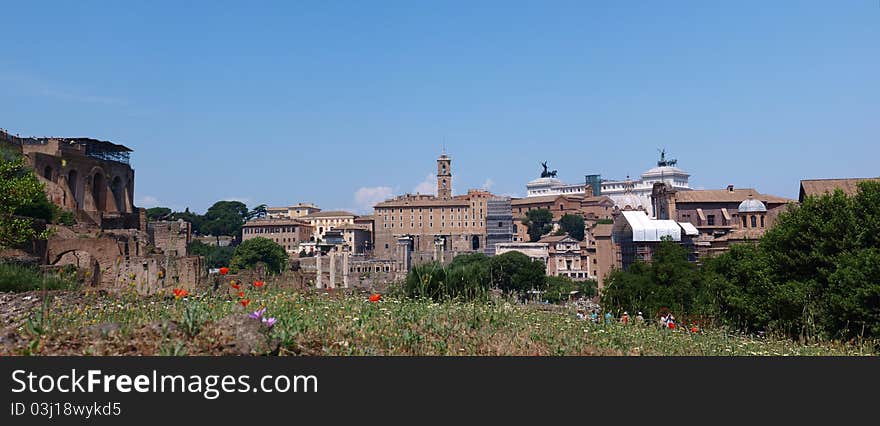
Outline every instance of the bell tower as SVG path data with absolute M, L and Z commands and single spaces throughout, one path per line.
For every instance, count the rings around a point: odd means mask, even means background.
M 451 158 L 447 156 L 444 149 L 444 151 L 437 161 L 437 197 L 443 199 L 448 199 L 452 198 L 452 185 L 451 162 Z

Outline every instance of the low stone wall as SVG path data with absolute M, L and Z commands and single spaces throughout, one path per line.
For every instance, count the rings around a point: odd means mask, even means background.
M 180 288 L 192 291 L 201 286 L 207 281 L 203 260 L 200 256 L 191 256 L 177 257 L 161 255 L 152 255 L 152 256 L 121 259 L 117 262 L 115 278 L 109 290 L 120 292 L 135 292 L 142 295 L 149 295 L 159 293 L 171 294 L 173 289 Z

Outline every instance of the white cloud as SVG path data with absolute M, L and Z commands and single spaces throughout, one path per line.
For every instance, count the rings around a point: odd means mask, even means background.
M 486 191 L 491 190 L 491 189 L 494 185 L 494 181 L 490 178 L 487 178 L 485 182 L 483 184 L 481 188 Z
M 139 207 L 143 207 L 148 208 L 155 207 L 159 205 L 159 201 L 156 197 L 149 195 L 145 195 L 137 198 L 136 201 L 136 205 Z
M 432 174 L 428 174 L 422 182 L 417 185 L 414 189 L 414 193 L 421 194 L 436 195 L 437 181 L 436 175 Z
M 358 212 L 363 213 L 372 211 L 374 205 L 393 197 L 393 191 L 391 187 L 383 186 L 378 186 L 376 187 L 362 187 L 357 190 L 354 195 L 354 203 Z

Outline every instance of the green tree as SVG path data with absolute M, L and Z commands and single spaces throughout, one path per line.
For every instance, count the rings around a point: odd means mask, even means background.
M 5 152 L 0 155 L 0 247 L 12 247 L 19 246 L 30 240 L 44 238 L 48 235 L 48 231 L 40 231 L 35 228 L 34 218 L 25 214 L 35 214 L 39 216 L 52 216 L 51 209 L 48 205 L 43 187 L 30 169 L 25 166 L 24 159 L 17 155 Z M 47 206 L 48 213 L 43 209 L 38 206 Z
M 200 230 L 204 233 L 216 236 L 219 245 L 219 236 L 239 237 L 243 224 L 247 220 L 249 212 L 245 204 L 238 201 L 218 201 L 207 210 Z
M 583 241 L 585 237 L 585 222 L 582 216 L 573 214 L 564 214 L 559 222 L 560 227 L 563 231 L 573 238 L 579 241 Z
M 529 290 L 543 290 L 546 284 L 545 277 L 546 266 L 541 261 L 534 261 L 523 253 L 512 251 L 491 258 L 489 271 L 493 286 L 509 293 L 516 293 L 522 296 Z
M 874 338 L 880 336 L 880 248 L 872 247 L 843 255 L 839 258 L 836 270 L 829 277 L 828 295 L 823 299 L 826 314 L 821 316 L 819 322 L 823 329 L 832 331 L 831 336 L 845 338 L 863 337 Z
M 235 248 L 230 246 L 219 246 L 209 245 L 197 240 L 190 243 L 188 249 L 191 254 L 197 255 L 205 257 L 206 267 L 207 269 L 229 266 L 234 252 Z
M 537 209 L 527 212 L 526 217 L 520 222 L 527 227 L 530 241 L 535 242 L 539 240 L 544 235 L 552 231 L 553 216 L 549 209 Z
M 259 264 L 264 264 L 267 271 L 277 275 L 282 272 L 287 268 L 288 255 L 285 249 L 280 245 L 269 239 L 261 237 L 257 237 L 245 241 L 236 247 L 232 256 L 230 263 L 231 267 L 237 269 L 249 269 L 254 267 Z
M 246 219 L 249 220 L 257 218 L 261 218 L 268 215 L 268 209 L 266 204 L 260 204 L 252 209 L 252 210 L 248 212 Z
M 669 308 L 677 315 L 700 312 L 698 303 L 700 294 L 703 289 L 701 274 L 696 265 L 688 261 L 688 251 L 673 241 L 665 240 L 658 245 L 653 254 L 652 264 L 636 262 L 626 270 L 614 270 L 609 275 L 602 296 L 602 304 L 613 311 L 642 311 L 654 316 L 661 308 Z
M 164 207 L 153 207 L 146 210 L 146 215 L 148 220 L 153 221 L 163 220 L 171 216 L 172 210 L 168 208 Z
M 775 303 L 773 299 L 776 289 L 770 278 L 770 267 L 765 256 L 758 246 L 751 244 L 734 244 L 727 253 L 704 260 L 703 272 L 706 289 L 702 296 L 701 304 L 706 307 L 706 311 L 725 324 L 744 331 L 754 331 L 767 329 L 771 325 Z

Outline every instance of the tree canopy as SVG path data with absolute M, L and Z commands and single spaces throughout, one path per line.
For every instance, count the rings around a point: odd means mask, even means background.
M 162 220 L 170 217 L 172 212 L 171 208 L 161 207 L 154 207 L 146 209 L 146 213 L 147 219 L 153 221 Z
M 540 290 L 544 288 L 546 267 L 542 262 L 534 261 L 526 255 L 515 251 L 511 251 L 491 258 L 490 265 L 490 274 L 493 285 L 498 288 L 506 292 L 523 294 L 528 291 L 533 289 Z
M 202 233 L 217 236 L 226 236 L 237 237 L 239 236 L 243 225 L 248 218 L 250 212 L 244 203 L 237 201 L 218 201 L 208 209 L 201 224 L 200 228 Z
M 562 231 L 578 241 L 583 241 L 585 237 L 585 222 L 582 216 L 574 214 L 565 214 L 560 218 L 559 224 Z
M 34 217 L 51 220 L 53 213 L 52 205 L 47 202 L 43 187 L 31 169 L 26 166 L 23 157 L 4 151 L 0 155 L 0 247 L 15 247 L 37 238 L 43 238 L 47 237 L 47 231 L 40 231 L 35 228 Z
M 539 240 L 544 235 L 552 231 L 553 216 L 549 209 L 535 209 L 527 212 L 526 216 L 522 221 L 523 225 L 527 226 L 530 239 L 530 241 L 535 242 Z
M 280 245 L 269 239 L 261 237 L 256 237 L 245 241 L 238 245 L 235 249 L 230 262 L 231 267 L 237 269 L 251 269 L 262 263 L 265 265 L 267 271 L 274 274 L 278 274 L 284 271 L 287 267 L 288 255 L 285 249 Z

